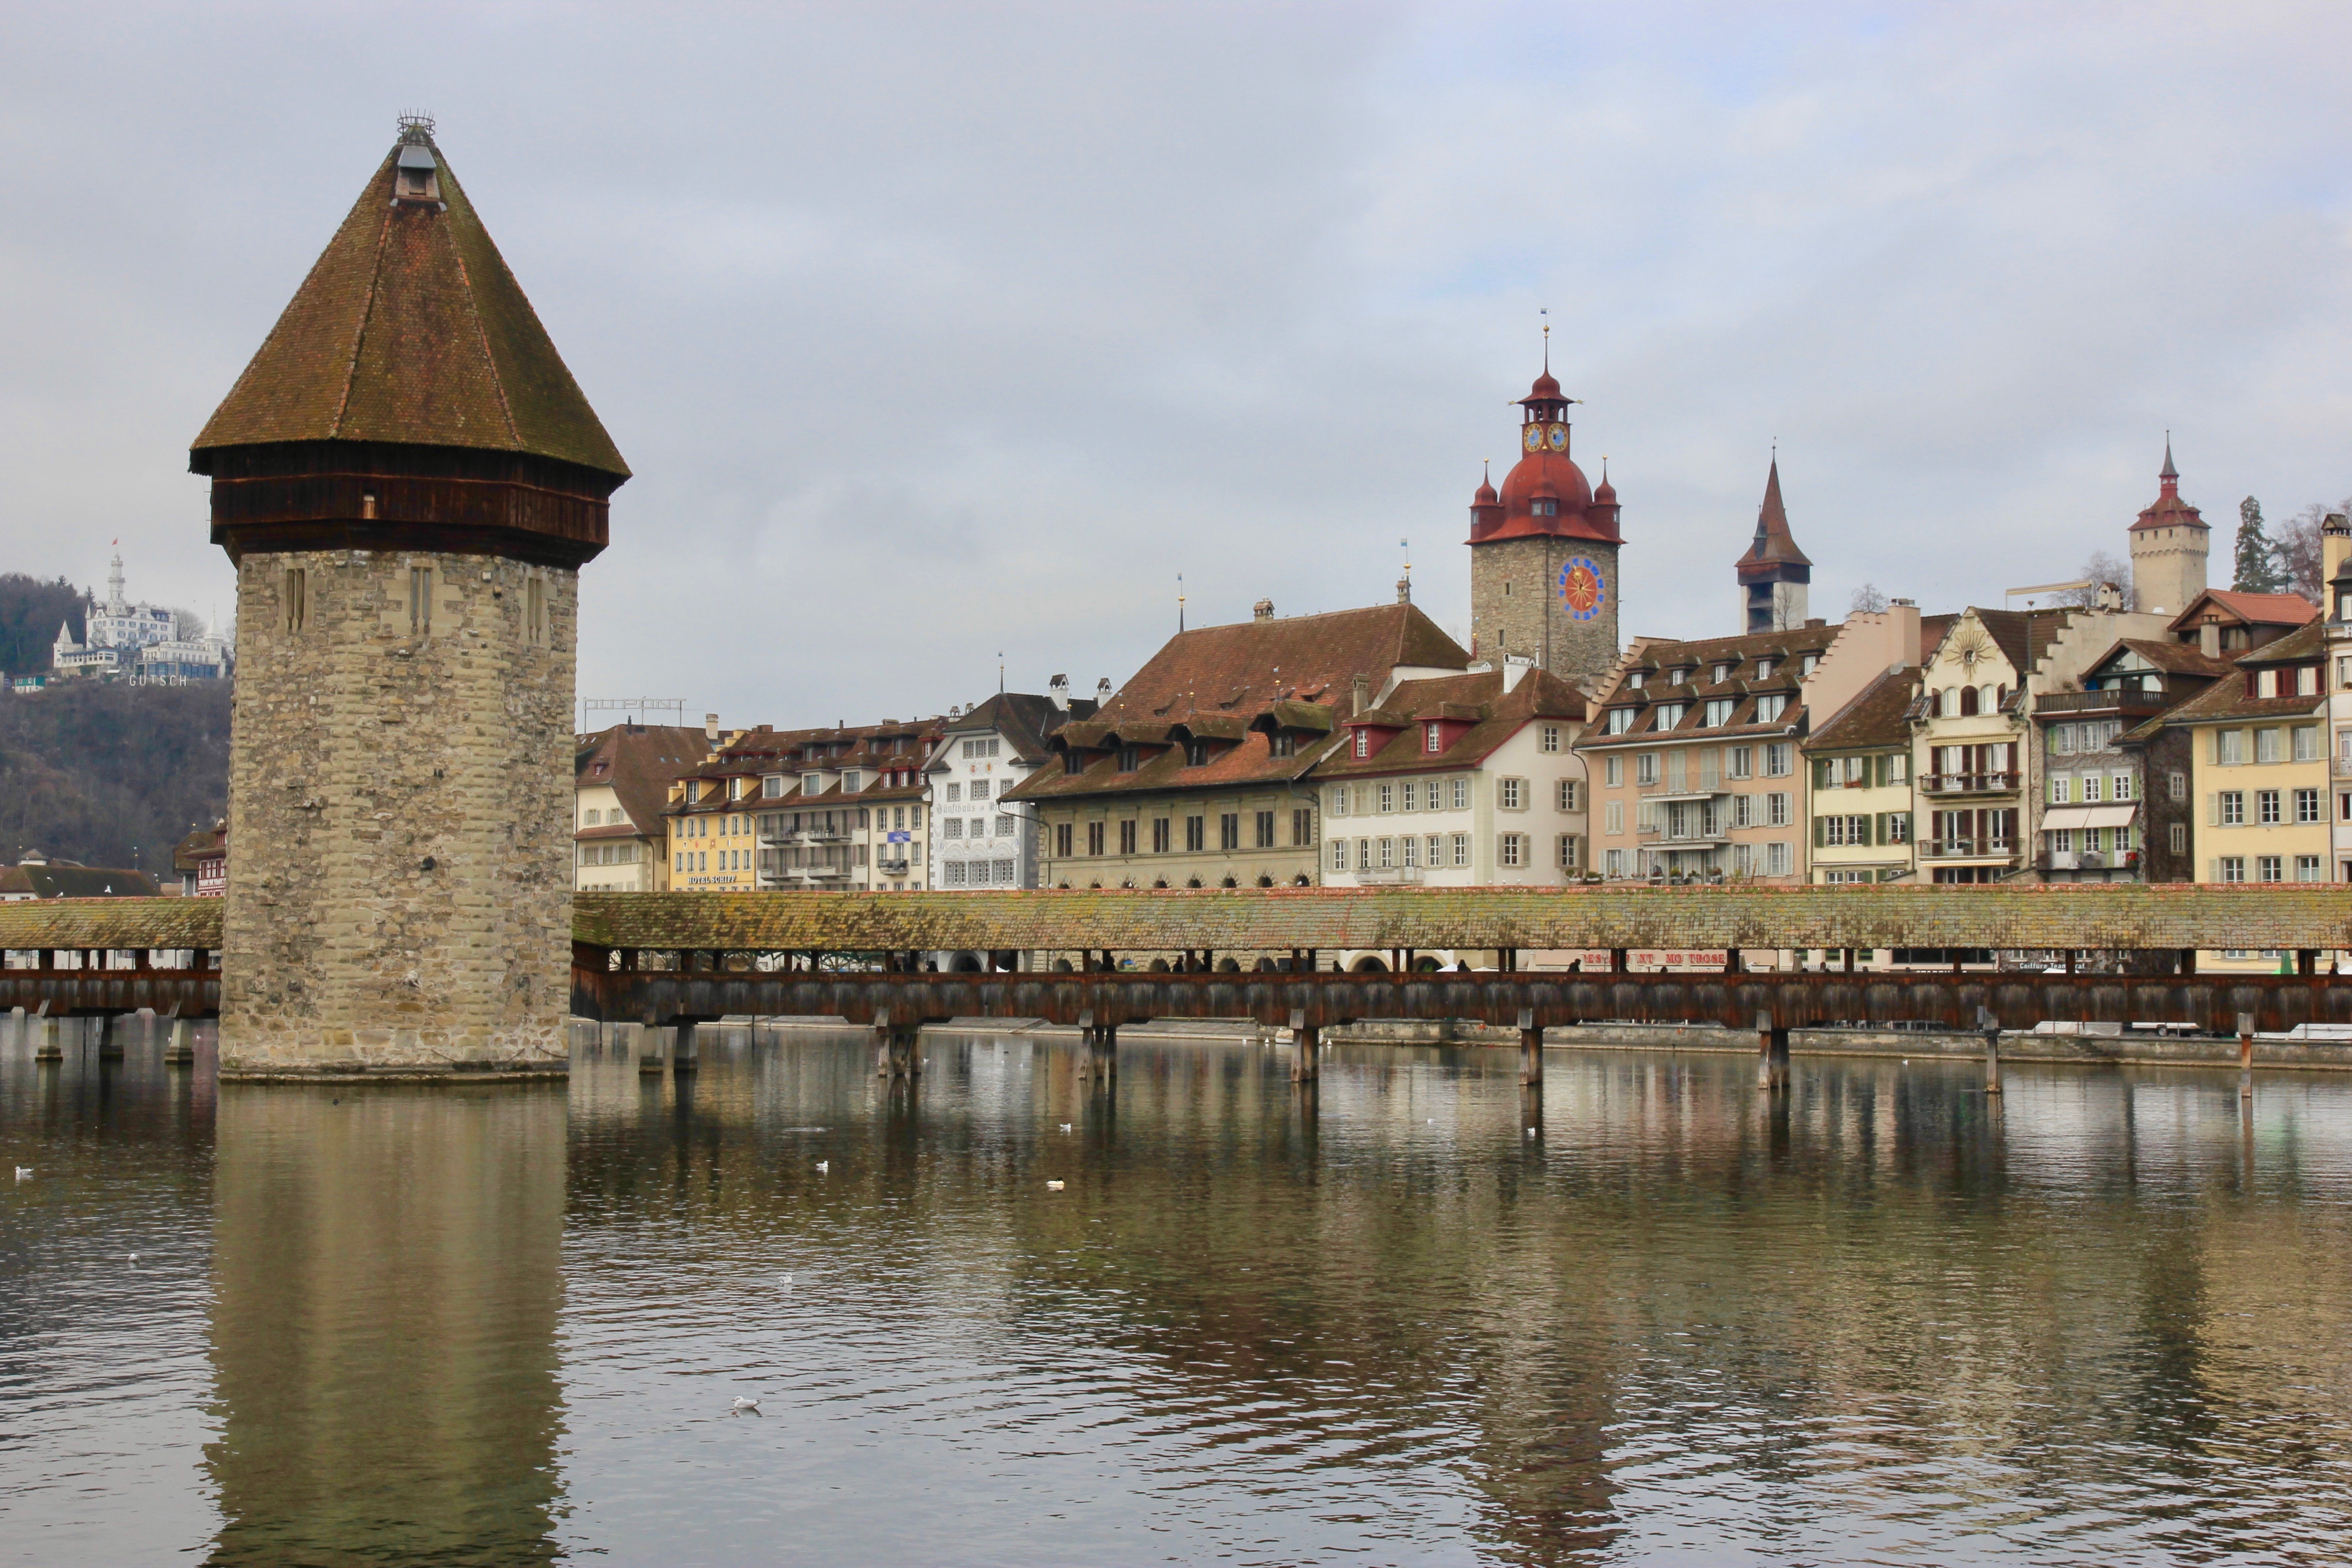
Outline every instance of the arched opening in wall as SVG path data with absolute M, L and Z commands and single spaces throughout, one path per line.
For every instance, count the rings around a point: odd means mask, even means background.
M 1132 889 L 1137 886 L 1132 877 L 1122 879 L 1120 886 L 1123 889 Z
M 1153 885 L 1154 889 L 1165 889 L 1169 888 L 1169 884 L 1165 878 L 1155 879 Z
M 1198 889 L 1202 888 L 1203 884 L 1198 877 L 1194 877 L 1188 879 L 1186 887 L 1192 889 Z
M 1433 973 L 1440 971 L 1442 967 L 1440 961 L 1434 955 L 1422 954 L 1416 957 L 1412 966 L 1415 972 Z
M 1961 716 L 1974 716 L 1979 712 L 1979 700 L 1978 689 L 1973 687 L 1965 687 L 1959 690 L 1959 709 Z
M 1292 886 L 1305 888 L 1311 885 L 1309 877 L 1303 872 L 1298 874 L 1294 878 Z
M 1279 973 L 1279 962 L 1271 956 L 1263 956 L 1257 962 L 1255 967 L 1256 973 Z
M 1100 890 L 1102 887 L 1101 882 L 1097 879 L 1089 884 L 1090 890 Z
M 1164 958 L 1155 958 L 1147 965 L 1147 972 L 1157 973 L 1170 972 L 1171 967 L 1168 961 Z
M 1352 972 L 1360 973 L 1380 973 L 1388 972 L 1388 964 L 1383 959 L 1369 955 L 1359 959 L 1352 967 Z
M 950 972 L 957 973 L 974 973 L 986 972 L 986 966 L 978 952 L 960 952 L 954 954 L 950 963 Z
M 1223 879 L 1220 886 L 1226 889 L 1235 889 L 1238 885 L 1236 879 L 1229 875 Z
M 1216 970 L 1220 973 L 1241 973 L 1241 966 L 1238 961 L 1230 956 L 1217 962 Z
M 1256 885 L 1262 889 L 1269 889 L 1275 886 L 1274 879 L 1269 875 L 1262 875 L 1257 879 Z
M 1062 973 L 1076 973 L 1075 966 L 1070 959 L 1063 958 L 1055 961 L 1053 966 L 1053 972 Z
M 1070 890 L 1072 884 L 1066 880 L 1058 883 L 1057 886 L 1060 890 Z

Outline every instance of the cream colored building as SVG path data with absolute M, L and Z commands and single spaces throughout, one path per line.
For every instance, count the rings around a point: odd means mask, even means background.
M 708 733 L 680 727 L 624 724 L 582 737 L 575 752 L 574 887 L 581 891 L 663 891 L 669 889 L 671 858 L 666 808 L 673 782 L 704 763 L 709 742 Z
M 1810 881 L 1831 885 L 1883 882 L 1907 879 L 1915 870 L 1912 831 L 1915 809 L 1907 710 L 1917 690 L 1918 670 L 1906 665 L 1885 671 L 1841 710 L 1826 717 L 1803 746 L 1810 784 Z

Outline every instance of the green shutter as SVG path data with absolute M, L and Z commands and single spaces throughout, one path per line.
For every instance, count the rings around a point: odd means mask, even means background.
M 1828 759 L 1815 758 L 1812 764 L 1812 785 L 1817 790 L 1825 789 L 1828 785 Z
M 1862 835 L 1862 841 L 1866 847 L 1876 842 L 1873 830 L 1875 825 L 1872 818 L 1859 816 L 1853 819 Z
M 1813 843 L 1816 847 L 1826 847 L 1826 818 L 1817 815 L 1813 820 Z

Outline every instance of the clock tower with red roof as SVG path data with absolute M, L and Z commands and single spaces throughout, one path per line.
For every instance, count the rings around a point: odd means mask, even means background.
M 1570 683 L 1588 681 L 1614 665 L 1619 649 L 1619 506 L 1605 471 L 1596 489 L 1570 457 L 1570 399 L 1547 367 L 1522 400 L 1521 454 L 1497 493 L 1490 481 L 1481 483 L 1471 508 L 1473 652 L 1498 663 L 1507 656 L 1523 657 Z

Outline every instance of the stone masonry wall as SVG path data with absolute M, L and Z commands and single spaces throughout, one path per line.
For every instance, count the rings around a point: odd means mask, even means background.
M 1608 671 L 1617 658 L 1620 592 L 1617 547 L 1591 541 L 1537 536 L 1472 545 L 1472 623 L 1478 658 L 1498 660 L 1507 653 L 1536 657 L 1542 667 L 1571 683 Z M 1558 580 L 1569 559 L 1580 555 L 1591 559 L 1603 576 L 1606 594 L 1600 613 L 1585 622 L 1574 618 L 1559 595 Z
M 229 832 L 235 868 L 225 905 L 220 1062 L 223 1075 L 561 1070 L 570 996 L 572 740 L 577 574 L 494 557 L 339 551 L 246 556 L 238 565 L 237 632 L 240 663 L 233 711 Z M 430 629 L 412 627 L 412 569 L 430 570 Z M 288 629 L 289 571 L 304 574 L 302 626 Z M 529 626 L 532 581 L 540 584 L 541 636 Z

